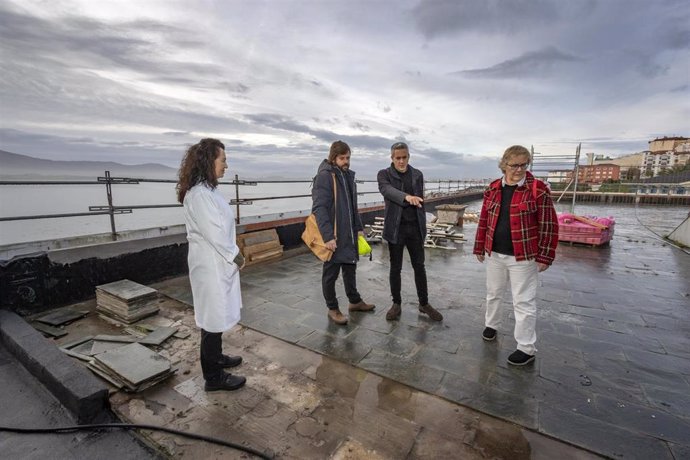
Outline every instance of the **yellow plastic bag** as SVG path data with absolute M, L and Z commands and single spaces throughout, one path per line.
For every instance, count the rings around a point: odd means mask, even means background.
M 370 245 L 362 235 L 359 235 L 358 240 L 358 254 L 361 256 L 369 256 L 371 260 L 371 254 L 372 250 Z

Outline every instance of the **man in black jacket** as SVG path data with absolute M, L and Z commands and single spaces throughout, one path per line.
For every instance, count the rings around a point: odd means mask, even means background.
M 403 142 L 397 142 L 391 146 L 391 166 L 378 172 L 377 178 L 379 189 L 385 200 L 384 226 L 382 236 L 388 243 L 390 262 L 389 280 L 393 303 L 385 318 L 390 321 L 399 319 L 401 315 L 401 273 L 404 249 L 407 248 L 412 264 L 419 303 L 419 311 L 426 314 L 434 321 L 442 321 L 443 316 L 428 303 L 428 291 L 425 264 L 424 243 L 426 236 L 426 216 L 423 203 L 424 189 L 423 173 L 409 165 L 409 147 Z
M 337 141 L 331 145 L 328 159 L 322 162 L 315 177 L 312 193 L 312 212 L 316 217 L 318 227 L 327 248 L 334 252 L 331 260 L 323 263 L 322 288 L 328 311 L 329 318 L 335 323 L 341 325 L 347 324 L 348 318 L 340 312 L 334 285 L 342 269 L 345 293 L 349 300 L 349 311 L 371 311 L 376 307 L 372 304 L 368 304 L 363 301 L 356 287 L 356 265 L 359 258 L 358 253 L 357 238 L 364 228 L 357 208 L 357 195 L 354 171 L 349 170 L 351 152 L 349 147 L 345 142 Z

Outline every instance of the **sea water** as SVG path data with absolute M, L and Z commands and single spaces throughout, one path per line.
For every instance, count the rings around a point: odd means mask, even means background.
M 108 206 L 105 184 L 88 185 L 4 185 L 0 187 L 0 217 L 61 214 L 89 212 L 89 206 Z M 109 215 L 92 215 L 80 217 L 38 219 L 0 222 L 0 245 L 111 232 Z M 240 198 L 251 200 L 251 198 L 308 195 L 301 198 L 259 200 L 247 205 L 241 205 L 239 212 L 241 217 L 269 214 L 292 211 L 307 210 L 311 208 L 311 183 L 306 181 L 297 183 L 260 183 L 254 186 L 239 186 Z M 152 183 L 144 182 L 137 184 L 112 184 L 113 206 L 176 205 L 175 183 Z M 183 223 L 182 207 L 155 209 L 134 209 L 132 213 L 115 215 L 116 231 L 124 231 L 177 225 Z M 377 191 L 376 182 L 358 184 L 359 203 L 382 202 L 382 197 Z M 228 202 L 236 197 L 235 186 L 220 184 L 219 190 Z
M 89 185 L 7 185 L 0 187 L 0 217 L 88 212 L 89 206 L 107 206 L 107 195 L 103 184 Z M 0 245 L 72 237 L 110 232 L 110 220 L 108 215 L 92 215 L 92 216 L 0 222 Z M 575 209 L 576 214 L 603 217 L 612 217 L 629 228 L 639 228 L 640 232 L 651 231 L 665 237 L 686 218 L 690 209 L 686 206 L 674 206 L 577 203 Z M 176 204 L 175 183 L 141 183 L 113 185 L 113 205 L 118 206 Z M 115 215 L 116 231 L 123 231 L 179 225 L 183 223 L 182 207 L 156 209 L 136 209 L 130 214 Z M 240 205 L 240 216 L 244 217 L 292 211 L 305 211 L 311 209 L 311 197 L 254 201 L 251 205 Z M 274 196 L 311 195 L 311 182 L 294 183 L 261 183 L 255 186 L 240 186 L 240 197 L 246 199 Z M 365 193 L 359 197 L 360 206 L 366 203 L 382 203 L 375 181 L 358 184 L 358 191 Z M 228 201 L 235 198 L 235 186 L 221 184 L 218 189 Z M 468 203 L 468 212 L 480 212 L 481 199 Z M 570 211 L 570 203 L 555 203 L 558 211 Z

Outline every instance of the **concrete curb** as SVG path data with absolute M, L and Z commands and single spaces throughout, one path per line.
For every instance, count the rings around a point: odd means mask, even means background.
M 7 310 L 0 310 L 0 340 L 4 345 L 29 372 L 39 381 L 75 416 L 79 424 L 83 424 L 114 421 L 110 410 L 108 388 L 86 369 L 73 361 L 17 314 Z

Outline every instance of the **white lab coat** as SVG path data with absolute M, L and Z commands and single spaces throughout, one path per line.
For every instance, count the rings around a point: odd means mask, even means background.
M 196 322 L 199 327 L 209 332 L 223 332 L 228 330 L 239 322 L 242 303 L 239 272 L 239 268 L 233 261 L 239 250 L 236 243 L 235 218 L 232 208 L 224 199 L 218 190 L 203 184 L 197 184 L 186 193 L 183 204 L 185 221 L 189 245 L 188 262 Z

